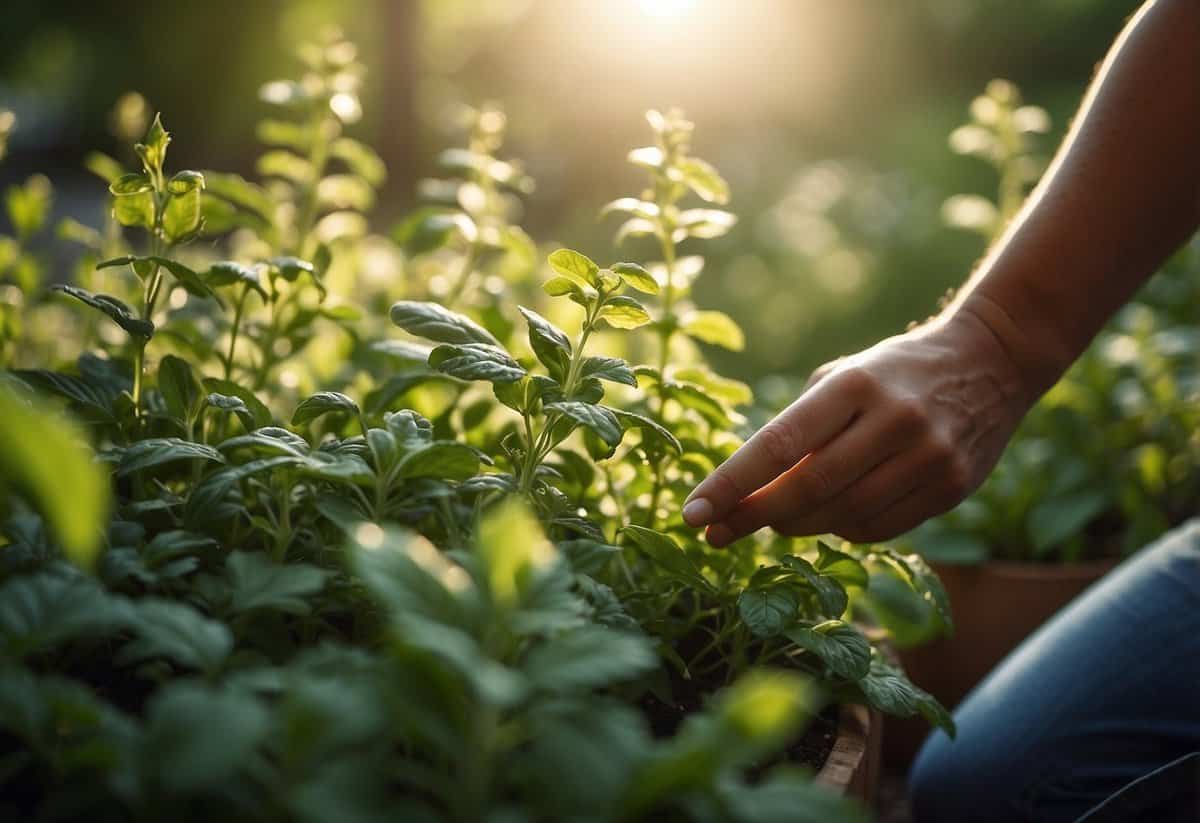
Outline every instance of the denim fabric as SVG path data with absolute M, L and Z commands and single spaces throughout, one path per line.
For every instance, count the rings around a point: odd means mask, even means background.
M 1200 821 L 1200 759 L 1188 756 L 1200 752 L 1200 520 L 1193 520 L 1132 557 L 1039 629 L 1002 662 L 964 701 L 955 714 L 959 737 L 953 742 L 941 731 L 927 739 L 908 778 L 915 820 L 919 823 L 946 821 L 1073 821 L 1091 813 L 1087 821 Z

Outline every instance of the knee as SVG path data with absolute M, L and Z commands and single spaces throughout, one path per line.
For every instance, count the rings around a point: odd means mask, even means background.
M 1017 802 L 1027 782 L 1026 775 L 1021 774 L 1020 764 L 1010 760 L 994 747 L 987 745 L 974 745 L 974 741 L 953 742 L 943 734 L 933 734 L 925 744 L 914 763 L 908 778 L 908 789 L 914 820 L 918 823 L 938 823 L 942 821 L 1008 821 L 1019 819 Z

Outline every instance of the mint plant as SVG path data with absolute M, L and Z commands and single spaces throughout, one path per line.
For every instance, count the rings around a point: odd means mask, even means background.
M 423 180 L 419 189 L 429 204 L 416 210 L 397 227 L 394 236 L 412 262 L 437 255 L 438 272 L 429 280 L 429 295 L 448 308 L 457 308 L 464 299 L 484 293 L 475 279 L 492 272 L 511 282 L 529 275 L 535 265 L 536 247 L 526 233 L 514 223 L 520 196 L 532 194 L 535 184 L 517 161 L 500 159 L 499 154 L 504 143 L 507 119 L 502 109 L 492 104 L 477 108 L 464 108 L 459 115 L 467 131 L 467 146 L 445 149 L 437 159 L 447 178 Z
M 123 242 L 125 251 L 99 263 L 99 279 L 128 269 L 132 302 L 71 284 L 58 287 L 121 329 L 81 326 L 66 336 L 71 356 L 4 373 L 0 388 L 0 754 L 0 783 L 17 816 L 216 819 L 558 819 L 858 820 L 858 810 L 790 767 L 786 752 L 830 700 L 850 700 L 953 728 L 943 709 L 899 672 L 858 617 L 887 610 L 874 581 L 884 578 L 949 617 L 940 587 L 921 559 L 888 550 L 759 537 L 718 553 L 681 523 L 677 507 L 691 484 L 735 448 L 749 389 L 710 371 L 696 342 L 740 345 L 732 320 L 692 306 L 690 288 L 703 263 L 681 244 L 718 235 L 735 224 L 730 212 L 685 204 L 692 195 L 720 205 L 729 194 L 718 172 L 690 154 L 691 127 L 678 112 L 650 116 L 657 145 L 633 156 L 651 175 L 644 197 L 614 207 L 631 214 L 622 235 L 653 238 L 661 260 L 600 265 L 577 250 L 556 249 L 542 267 L 511 206 L 529 188 L 517 164 L 498 158 L 505 121 L 493 107 L 474 112 L 469 147 L 443 156 L 454 198 L 405 221 L 406 264 L 432 274 L 397 286 L 400 298 L 385 313 L 408 337 L 380 333 L 385 319 L 338 300 L 355 292 L 359 244 L 382 169 L 372 151 L 343 132 L 357 118 L 360 65 L 347 41 L 335 36 L 303 49 L 304 78 L 267 86 L 264 96 L 288 114 L 260 125 L 262 184 L 220 171 L 169 172 L 168 135 L 157 116 L 136 149 L 140 172 L 92 158 L 110 182 L 112 213 L 124 237 L 72 227 L 90 255 Z M 336 355 L 326 381 L 311 363 L 318 348 Z M 342 348 L 321 346 L 349 329 L 359 340 Z

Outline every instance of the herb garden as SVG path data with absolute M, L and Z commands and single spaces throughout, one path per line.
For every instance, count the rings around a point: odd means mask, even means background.
M 1027 419 L 990 481 L 962 506 L 888 545 L 759 533 L 717 550 L 680 517 L 686 496 L 746 439 L 773 404 L 709 359 L 729 363 L 747 344 L 737 321 L 702 298 L 707 246 L 737 226 L 736 201 L 718 167 L 693 153 L 694 126 L 680 110 L 647 111 L 643 145 L 628 147 L 639 188 L 607 191 L 592 209 L 613 235 L 604 247 L 526 233 L 520 206 L 540 196 L 528 168 L 505 149 L 510 115 L 491 103 L 458 113 L 459 142 L 436 155 L 441 176 L 420 183 L 420 206 L 388 226 L 371 216 L 389 173 L 379 154 L 356 135 L 365 67 L 353 42 L 333 33 L 298 49 L 295 78 L 263 84 L 255 174 L 178 167 L 169 108 L 119 154 L 89 153 L 86 166 L 107 204 L 94 222 L 50 219 L 55 187 L 41 174 L 7 189 L 0 268 L 0 818 L 16 820 L 595 821 L 853 821 L 869 819 L 868 795 L 829 775 L 850 707 L 863 707 L 876 739 L 884 716 L 954 735 L 953 719 L 923 677 L 948 657 L 904 671 L 909 647 L 954 633 L 950 599 L 936 571 L 1004 562 L 1067 563 L 1121 557 L 1184 520 L 1200 483 L 1196 437 L 1196 267 L 1186 252 L 1129 307 Z M 1050 122 L 1010 84 L 993 83 L 950 143 L 957 152 L 987 159 L 998 176 L 998 198 L 954 197 L 943 209 L 950 225 L 994 238 L 1041 173 L 1035 141 Z M 404 264 L 402 283 L 368 275 L 379 243 Z M 24 123 L 0 110 L 0 153 Z

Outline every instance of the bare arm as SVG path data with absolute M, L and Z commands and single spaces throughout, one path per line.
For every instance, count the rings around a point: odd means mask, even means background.
M 1150 0 L 1134 17 L 1108 55 L 1058 156 L 1020 214 L 953 303 L 935 322 L 842 360 L 695 489 L 683 511 L 692 526 L 709 525 L 708 540 L 719 547 L 768 524 L 787 534 L 837 533 L 854 541 L 890 539 L 953 506 L 985 480 L 1023 414 L 1078 356 L 1107 319 L 1200 224 L 1200 0 Z

